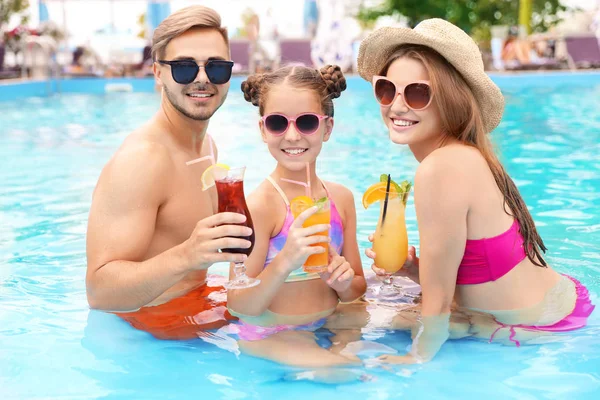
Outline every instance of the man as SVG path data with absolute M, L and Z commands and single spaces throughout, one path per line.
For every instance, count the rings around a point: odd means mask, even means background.
M 199 178 L 210 164 L 210 160 L 187 166 L 186 161 L 211 155 L 215 163 L 217 151 L 206 132 L 210 118 L 226 99 L 232 67 L 226 28 L 221 27 L 221 18 L 214 10 L 201 6 L 191 6 L 174 13 L 163 21 L 154 32 L 152 47 L 154 75 L 162 87 L 161 107 L 151 120 L 129 135 L 103 170 L 94 193 L 89 219 L 87 242 L 87 296 L 91 308 L 116 312 L 134 326 L 162 338 L 192 338 L 198 330 L 219 327 L 227 322 L 226 301 L 222 288 L 207 285 L 207 268 L 216 262 L 237 262 L 245 260 L 246 255 L 227 253 L 227 248 L 248 248 L 251 243 L 241 237 L 250 235 L 251 229 L 236 224 L 245 221 L 244 215 L 231 213 L 216 214 L 217 196 L 214 188 L 203 192 Z

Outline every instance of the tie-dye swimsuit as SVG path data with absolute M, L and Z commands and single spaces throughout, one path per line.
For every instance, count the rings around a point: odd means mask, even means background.
M 314 331 L 323 326 L 327 317 L 334 310 L 330 310 L 308 315 L 285 315 L 274 313 L 269 310 L 259 316 L 249 316 L 240 314 L 230 309 L 230 313 L 240 318 L 240 322 L 236 326 L 236 332 L 241 340 L 260 340 L 278 332 L 294 330 Z M 269 245 L 264 267 L 266 268 L 283 248 L 286 242 L 288 234 L 294 219 L 287 196 L 275 181 L 270 176 L 266 179 L 271 183 L 281 196 L 286 205 L 286 216 L 280 232 L 269 240 Z M 330 201 L 331 207 L 330 231 L 331 245 L 340 255 L 343 245 L 343 226 L 341 217 L 326 186 L 322 183 Z M 321 279 L 318 273 L 305 273 L 301 267 L 291 272 L 285 283 L 317 279 Z
M 283 248 L 286 242 L 289 231 L 294 221 L 293 215 L 291 211 L 290 204 L 284 192 L 274 180 L 270 176 L 266 179 L 271 183 L 281 196 L 286 205 L 286 217 L 283 225 L 279 233 L 270 239 L 268 251 L 264 266 L 265 269 Z M 331 244 L 338 254 L 341 254 L 343 243 L 343 231 L 342 220 L 326 186 L 323 184 L 328 198 L 330 199 L 331 209 L 330 232 Z M 319 274 L 315 273 L 306 273 L 301 267 L 291 272 L 285 282 L 291 282 L 315 279 L 319 279 Z

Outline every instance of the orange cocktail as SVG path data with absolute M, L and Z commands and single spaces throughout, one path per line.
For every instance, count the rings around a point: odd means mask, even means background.
M 365 208 L 376 202 L 380 202 L 380 213 L 378 223 L 373 238 L 373 250 L 375 254 L 375 265 L 387 272 L 386 277 L 381 287 L 376 289 L 379 296 L 390 297 L 402 297 L 405 293 L 397 286 L 393 286 L 391 276 L 402 268 L 408 256 L 408 240 L 405 217 L 406 204 L 412 185 L 409 181 L 404 181 L 398 185 L 387 175 L 382 175 L 379 182 L 370 186 L 364 194 L 362 202 Z
M 330 201 L 326 198 L 316 201 L 316 202 L 305 196 L 301 196 L 292 200 L 290 207 L 295 219 L 304 211 L 314 206 L 319 208 L 317 212 L 309 217 L 303 224 L 304 228 L 322 224 L 330 225 Z M 320 246 L 324 248 L 324 253 L 310 255 L 303 266 L 303 271 L 310 273 L 318 273 L 326 271 L 329 264 L 329 253 L 328 242 L 324 243 L 318 243 L 310 246 Z M 329 237 L 329 230 L 317 233 L 311 236 L 325 236 Z
M 373 239 L 373 249 L 376 254 L 375 263 L 378 267 L 383 269 L 388 273 L 392 274 L 400 270 L 403 266 L 407 258 L 408 252 L 408 239 L 405 218 L 405 206 L 401 196 L 397 192 L 388 193 L 387 211 L 385 221 L 383 220 L 384 200 L 380 201 L 380 215 L 376 230 Z

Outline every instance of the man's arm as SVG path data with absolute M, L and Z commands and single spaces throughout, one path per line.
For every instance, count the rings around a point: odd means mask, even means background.
M 88 301 L 92 308 L 116 311 L 126 311 L 138 309 L 156 298 L 184 277 L 186 273 L 186 263 L 180 252 L 175 248 L 142 262 L 153 238 L 157 212 L 163 201 L 164 185 L 168 185 L 165 175 L 170 168 L 170 158 L 166 150 L 158 144 L 144 143 L 128 149 L 120 150 L 103 170 L 94 193 L 88 224 L 87 243 L 88 268 L 86 278 Z
M 119 152 L 103 171 L 95 191 L 88 223 L 87 250 L 88 264 L 86 281 L 88 301 L 92 308 L 114 311 L 128 311 L 135 310 L 151 302 L 184 277 L 191 270 L 208 268 L 213 262 L 242 260 L 245 256 L 237 254 L 219 253 L 218 249 L 249 246 L 249 241 L 223 236 L 245 236 L 249 234 L 243 226 L 223 225 L 242 222 L 246 219 L 242 214 L 223 213 L 210 217 L 199 222 L 191 237 L 183 243 L 144 261 L 154 235 L 157 212 L 164 200 L 165 189 L 169 184 L 171 161 L 168 151 L 158 144 L 145 143 Z

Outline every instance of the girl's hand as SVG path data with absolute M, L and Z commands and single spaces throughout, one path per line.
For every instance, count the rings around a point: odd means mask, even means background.
M 416 255 L 416 251 L 414 246 L 410 246 L 408 251 L 408 255 L 406 260 L 402 268 L 392 276 L 407 277 L 419 285 L 419 259 Z M 372 264 L 371 269 L 379 276 L 386 276 L 389 274 L 383 269 L 379 268 L 374 264 Z M 374 260 L 376 259 L 376 254 L 371 247 L 365 251 L 366 256 Z M 369 240 L 372 244 L 373 240 L 373 235 L 369 235 Z
M 304 228 L 302 226 L 305 221 L 316 212 L 318 211 L 318 207 L 311 207 L 300 214 L 291 225 L 286 242 L 280 253 L 284 259 L 290 261 L 286 265 L 289 273 L 303 266 L 310 255 L 324 253 L 325 249 L 320 246 L 310 246 L 319 243 L 329 243 L 330 239 L 328 236 L 314 235 L 320 232 L 324 232 L 330 230 L 330 225 L 326 224 L 315 225 L 310 227 Z
M 355 273 L 349 262 L 342 256 L 338 255 L 335 249 L 329 244 L 329 254 L 330 262 L 327 270 L 319 275 L 327 284 L 330 287 L 339 293 L 343 292 L 350 288 L 353 279 L 355 275 Z

